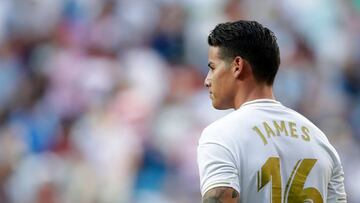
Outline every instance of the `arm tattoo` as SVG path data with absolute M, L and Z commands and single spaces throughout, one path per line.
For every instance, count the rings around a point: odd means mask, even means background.
M 239 195 L 237 191 L 232 188 L 228 187 L 218 187 L 210 190 L 204 195 L 202 203 L 238 203 L 239 201 Z
M 239 193 L 235 190 L 233 190 L 232 194 L 232 198 L 237 198 L 238 194 Z

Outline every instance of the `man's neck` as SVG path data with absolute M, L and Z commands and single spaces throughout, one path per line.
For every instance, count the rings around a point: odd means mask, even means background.
M 242 92 L 240 92 L 236 95 L 234 103 L 235 109 L 238 109 L 243 103 L 258 99 L 275 99 L 275 98 L 273 94 L 272 86 L 262 85 L 257 85 L 256 87 L 250 88 L 249 89 Z

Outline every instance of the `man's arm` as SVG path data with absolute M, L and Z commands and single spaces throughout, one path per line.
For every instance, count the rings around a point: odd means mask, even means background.
M 345 203 L 347 202 L 347 198 L 344 185 L 344 174 L 343 169 L 339 160 L 339 165 L 337 165 L 334 169 L 331 179 L 329 183 L 328 188 L 327 202 L 332 203 Z
M 234 189 L 230 187 L 218 187 L 211 189 L 205 193 L 205 194 L 202 199 L 202 203 L 239 203 L 239 193 Z

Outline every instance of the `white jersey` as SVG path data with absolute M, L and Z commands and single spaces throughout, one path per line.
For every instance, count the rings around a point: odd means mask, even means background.
M 339 156 L 322 131 L 300 114 L 284 106 L 275 100 L 265 99 L 260 99 L 245 103 L 238 109 L 213 123 L 204 129 L 199 141 L 198 152 L 198 163 L 200 175 L 201 192 L 203 196 L 210 189 L 217 187 L 232 187 L 240 193 L 240 203 L 277 203 L 312 202 L 316 203 L 327 202 L 346 202 L 346 197 L 343 180 L 344 176 Z

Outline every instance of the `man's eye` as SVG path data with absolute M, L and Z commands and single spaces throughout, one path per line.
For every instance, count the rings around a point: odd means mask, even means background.
M 214 68 L 209 62 L 208 66 L 210 70 L 214 70 Z

